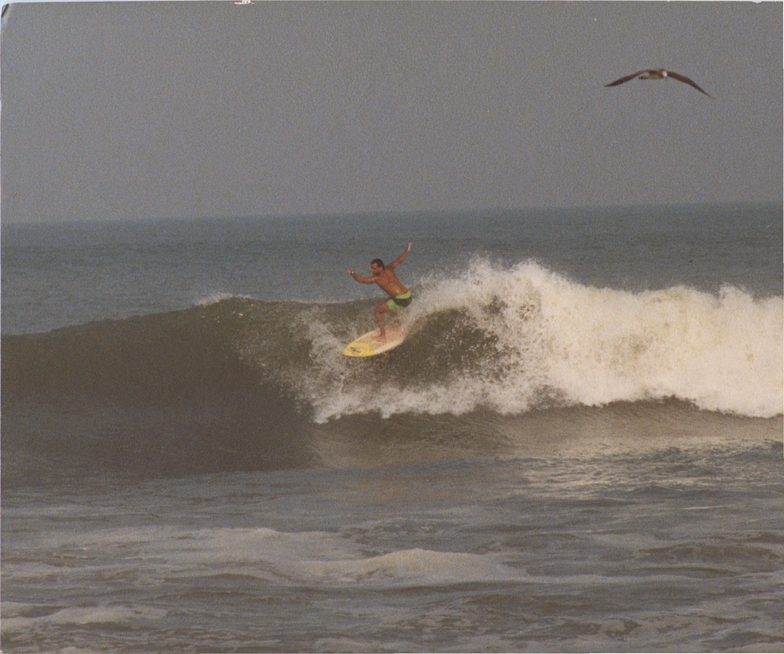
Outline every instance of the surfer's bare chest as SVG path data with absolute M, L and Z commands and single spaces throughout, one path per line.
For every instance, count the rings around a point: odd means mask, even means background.
M 403 285 L 392 270 L 386 269 L 375 276 L 374 280 L 378 286 L 390 295 L 393 296 L 406 293 L 408 289 Z

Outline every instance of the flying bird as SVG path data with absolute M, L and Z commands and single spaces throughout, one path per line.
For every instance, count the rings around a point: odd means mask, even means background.
M 683 75 L 674 72 L 659 68 L 660 69 L 650 69 L 642 70 L 620 78 L 604 86 L 610 87 L 619 85 L 636 78 L 643 79 L 653 79 L 655 80 L 668 78 L 672 78 L 678 81 L 688 84 L 709 97 L 713 98 L 692 80 Z

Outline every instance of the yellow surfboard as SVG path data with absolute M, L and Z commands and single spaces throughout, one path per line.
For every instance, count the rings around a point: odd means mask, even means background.
M 386 341 L 382 342 L 378 342 L 371 337 L 378 335 L 379 330 L 375 329 L 359 337 L 344 348 L 343 355 L 351 357 L 365 357 L 374 356 L 391 350 L 397 347 L 403 343 L 407 335 L 407 330 L 398 325 L 388 325 L 385 330 Z

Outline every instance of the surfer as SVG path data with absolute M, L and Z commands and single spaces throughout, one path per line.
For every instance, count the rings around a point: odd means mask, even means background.
M 374 314 L 379 327 L 379 335 L 372 338 L 379 342 L 386 342 L 384 314 L 389 313 L 393 317 L 411 304 L 412 298 L 411 292 L 404 286 L 395 273 L 395 269 L 404 261 L 411 249 L 413 243 L 409 243 L 404 252 L 393 261 L 385 266 L 381 259 L 374 259 L 370 264 L 372 276 L 368 277 L 361 276 L 351 269 L 347 269 L 347 273 L 353 277 L 355 281 L 365 284 L 376 284 L 389 295 L 390 299 L 375 307 Z

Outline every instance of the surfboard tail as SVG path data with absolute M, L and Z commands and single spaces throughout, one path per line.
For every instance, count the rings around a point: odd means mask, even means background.
M 397 347 L 402 344 L 408 335 L 408 331 L 398 326 L 391 325 L 386 327 L 386 341 L 380 341 L 376 340 L 379 335 L 379 330 L 375 329 L 361 336 L 346 346 L 343 351 L 343 355 L 351 357 L 366 357 L 373 356 L 387 352 Z

